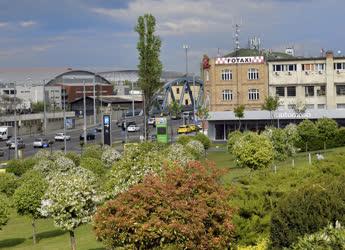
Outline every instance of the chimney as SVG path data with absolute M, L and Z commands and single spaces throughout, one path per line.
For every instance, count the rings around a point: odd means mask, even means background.
M 333 53 L 334 52 L 330 50 L 326 52 L 326 58 L 333 58 L 334 57 Z

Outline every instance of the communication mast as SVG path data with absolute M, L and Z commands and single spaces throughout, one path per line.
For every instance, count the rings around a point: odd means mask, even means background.
M 240 49 L 239 32 L 240 34 L 240 24 L 235 24 L 234 27 L 235 31 L 234 36 L 235 52 L 236 51 Z

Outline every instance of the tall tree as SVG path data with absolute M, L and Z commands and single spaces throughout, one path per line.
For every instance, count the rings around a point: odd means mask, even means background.
M 196 112 L 197 117 L 201 119 L 202 123 L 202 128 L 203 134 L 204 132 L 206 121 L 209 116 L 209 111 L 207 107 L 199 106 Z
M 181 105 L 175 100 L 171 102 L 168 108 L 169 110 L 170 116 L 172 116 L 176 118 L 178 118 L 180 115 L 182 111 L 182 105 Z
M 263 105 L 262 104 L 262 109 L 270 112 L 271 123 L 273 126 L 273 118 L 274 120 L 273 112 L 277 110 L 280 104 L 279 97 L 277 96 L 267 96 Z
M 239 122 L 239 125 L 238 130 L 241 130 L 241 120 L 244 116 L 245 105 L 244 107 L 244 105 L 241 105 L 237 106 L 234 110 L 235 117 L 238 118 Z
M 149 125 L 147 123 L 147 119 L 151 105 L 152 105 L 153 97 L 155 93 L 161 85 L 160 80 L 162 69 L 162 65 L 159 58 L 161 45 L 161 41 L 158 36 L 154 35 L 156 23 L 155 17 L 150 14 L 145 14 L 144 16 L 140 16 L 136 25 L 135 30 L 139 35 L 139 39 L 137 45 L 137 49 L 139 53 L 139 63 L 138 68 L 139 72 L 139 79 L 138 81 L 143 93 L 144 111 L 145 121 L 145 135 L 147 138 Z

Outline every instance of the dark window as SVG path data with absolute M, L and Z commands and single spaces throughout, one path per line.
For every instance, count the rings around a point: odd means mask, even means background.
M 336 94 L 339 95 L 345 95 L 345 85 L 336 85 Z
M 286 67 L 288 67 L 288 71 L 296 71 L 296 64 L 290 64 Z
M 317 90 L 317 96 L 325 96 L 326 94 L 326 86 L 320 86 Z
M 314 96 L 314 86 L 305 86 L 305 95 L 306 97 L 310 96 Z
M 218 140 L 224 140 L 224 125 L 222 124 L 216 124 L 215 127 L 215 139 Z
M 178 88 L 176 88 L 176 94 L 180 94 L 180 89 Z
M 166 131 L 166 127 L 157 127 L 157 134 L 160 135 L 166 135 L 167 134 Z
M 294 86 L 288 86 L 287 89 L 287 96 L 292 97 L 296 96 L 296 87 Z
M 188 99 L 185 100 L 185 105 L 189 105 Z
M 276 87 L 276 95 L 282 97 L 286 96 L 285 95 L 285 88 L 283 87 Z

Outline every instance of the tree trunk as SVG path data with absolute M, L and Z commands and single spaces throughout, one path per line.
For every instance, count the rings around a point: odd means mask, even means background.
M 241 120 L 239 118 L 239 126 L 238 130 L 241 131 Z
M 33 232 L 32 230 L 33 236 L 32 234 L 33 240 L 33 244 L 36 244 L 36 229 L 35 220 L 33 217 L 32 222 L 32 228 Z
M 70 235 L 70 239 L 71 247 L 72 250 L 76 250 L 76 243 L 74 231 L 69 231 Z

